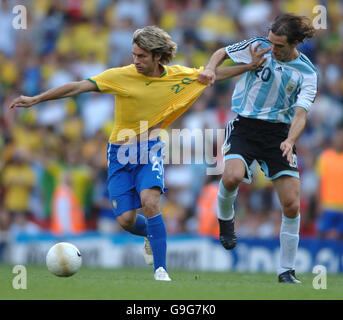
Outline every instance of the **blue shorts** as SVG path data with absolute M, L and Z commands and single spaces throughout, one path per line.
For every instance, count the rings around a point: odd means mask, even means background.
M 343 235 L 343 212 L 339 211 L 329 210 L 325 209 L 327 210 L 324 210 L 322 215 L 319 219 L 318 224 L 318 231 L 320 232 L 324 232 L 332 230 L 337 230 L 340 235 Z
M 117 145 L 108 143 L 107 155 L 108 165 L 108 174 L 107 183 L 110 199 L 115 217 L 119 216 L 126 211 L 137 209 L 142 207 L 140 196 L 141 190 L 157 187 L 161 189 L 161 193 L 166 193 L 166 189 L 164 183 L 164 173 L 163 150 L 165 143 L 158 138 L 154 140 L 142 141 L 132 144 Z

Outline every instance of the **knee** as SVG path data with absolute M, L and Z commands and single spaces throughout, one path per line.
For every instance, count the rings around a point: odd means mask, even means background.
M 243 179 L 242 177 L 238 175 L 233 172 L 226 173 L 228 174 L 223 175 L 222 180 L 223 185 L 228 191 L 232 191 L 236 189 L 239 185 L 240 183 Z
M 142 208 L 146 217 L 149 217 L 154 215 L 160 212 L 159 207 L 159 201 L 155 197 L 151 197 L 147 196 L 141 199 L 142 204 Z
M 300 205 L 299 201 L 295 199 L 289 199 L 282 204 L 283 214 L 288 218 L 293 219 L 297 217 L 299 213 Z
M 131 230 L 134 227 L 135 223 L 135 219 L 133 217 L 129 217 L 124 215 L 120 215 L 122 216 L 117 217 L 117 221 L 122 228 L 127 231 Z

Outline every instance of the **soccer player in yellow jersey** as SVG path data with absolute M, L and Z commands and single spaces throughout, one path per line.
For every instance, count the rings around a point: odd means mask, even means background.
M 162 150 L 164 144 L 159 137 L 159 130 L 166 127 L 184 112 L 202 93 L 207 86 L 197 81 L 197 76 L 203 69 L 190 68 L 176 65 L 168 66 L 176 52 L 177 46 L 166 32 L 155 26 L 149 26 L 136 30 L 133 36 L 132 47 L 133 64 L 123 67 L 109 69 L 99 75 L 83 81 L 68 83 L 33 97 L 21 96 L 17 98 L 11 103 L 10 108 L 21 107 L 29 107 L 35 104 L 48 100 L 70 97 L 83 92 L 98 91 L 115 95 L 115 121 L 113 130 L 108 143 L 108 188 L 114 215 L 121 226 L 130 233 L 146 237 L 144 254 L 145 260 L 148 264 L 154 264 L 154 276 L 155 280 L 170 281 L 166 265 L 166 230 L 159 207 L 160 194 L 166 191 L 164 184 L 164 165 L 162 157 Z M 217 68 L 217 80 L 225 79 L 255 68 L 263 63 L 263 50 L 253 49 L 251 53 L 253 59 L 251 63 L 232 67 Z M 144 216 L 136 213 L 139 208 L 143 208 Z

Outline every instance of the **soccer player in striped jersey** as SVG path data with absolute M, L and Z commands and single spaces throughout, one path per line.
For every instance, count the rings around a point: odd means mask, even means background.
M 34 97 L 20 96 L 11 103 L 10 108 L 21 107 L 28 107 L 44 101 L 74 96 L 83 92 L 98 91 L 115 95 L 115 117 L 114 126 L 108 144 L 108 188 L 114 215 L 120 225 L 126 230 L 133 234 L 145 237 L 144 256 L 146 263 L 154 265 L 154 279 L 164 281 L 170 281 L 166 266 L 166 229 L 159 206 L 160 195 L 166 191 L 164 183 L 164 167 L 162 149 L 165 144 L 159 137 L 160 129 L 166 127 L 187 110 L 190 106 L 202 93 L 207 86 L 197 81 L 197 77 L 202 68 L 198 69 L 185 67 L 177 65 L 168 66 L 175 55 L 177 46 L 166 32 L 155 26 L 148 26 L 144 28 L 136 30 L 133 36 L 132 47 L 133 64 L 123 67 L 109 69 L 98 75 L 82 81 L 69 83 L 59 87 L 51 89 Z M 250 48 L 253 60 L 247 64 L 239 66 L 225 67 L 216 71 L 218 79 L 237 75 L 249 70 L 254 69 L 262 64 L 264 50 L 258 50 Z M 143 208 L 144 216 L 136 212 L 138 208 Z
M 259 163 L 267 179 L 272 181 L 279 197 L 282 209 L 282 221 L 280 233 L 280 266 L 278 270 L 278 282 L 298 283 L 300 282 L 295 276 L 294 266 L 299 239 L 300 217 L 299 209 L 300 205 L 300 184 L 296 153 L 295 144 L 305 127 L 307 113 L 315 98 L 317 91 L 317 73 L 316 69 L 307 57 L 297 50 L 297 45 L 306 39 L 314 36 L 315 31 L 311 23 L 310 19 L 292 14 L 284 14 L 277 17 L 272 24 L 267 37 L 257 37 L 219 49 L 211 57 L 205 69 L 198 77 L 199 81 L 206 83 L 215 81 L 215 70 L 226 58 L 230 58 L 237 63 L 248 63 L 250 59 L 249 44 L 254 48 L 259 43 L 261 48 L 270 48 L 269 52 L 265 53 L 266 60 L 261 67 L 244 73 L 236 84 L 232 99 L 232 110 L 237 113 L 237 117 L 226 126 L 226 137 L 222 148 L 225 164 L 218 194 L 218 219 L 220 227 L 220 240 L 225 249 L 234 249 L 237 240 L 234 230 L 234 203 L 241 181 L 251 183 L 251 174 L 250 167 L 254 159 Z

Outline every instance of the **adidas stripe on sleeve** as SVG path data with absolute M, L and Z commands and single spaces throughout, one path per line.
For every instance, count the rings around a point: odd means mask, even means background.
M 253 50 L 259 42 L 262 42 L 259 48 L 259 49 L 263 49 L 269 47 L 269 42 L 263 37 L 255 37 L 248 40 L 245 40 L 232 45 L 227 46 L 226 48 L 226 52 L 229 57 L 236 63 L 250 63 L 252 59 L 250 53 L 249 46 L 251 43 Z

